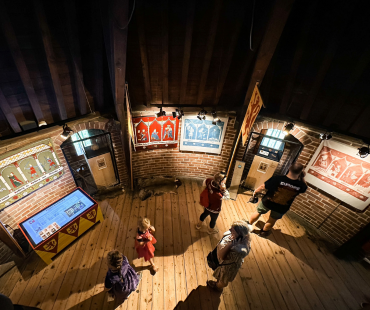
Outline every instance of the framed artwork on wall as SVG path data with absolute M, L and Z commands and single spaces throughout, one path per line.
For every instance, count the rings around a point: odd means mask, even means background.
M 135 144 L 136 150 L 140 150 L 162 148 L 176 148 L 178 145 L 179 134 L 178 133 L 179 126 L 179 122 L 178 118 L 174 118 L 171 116 L 163 116 L 161 117 L 135 117 L 131 120 L 133 120 Z
M 306 169 L 307 174 L 305 179 L 308 182 L 351 206 L 358 211 L 364 211 L 370 204 L 370 157 L 366 158 L 361 158 L 356 155 L 358 151 L 356 148 L 334 141 L 323 140 L 313 156 Z
M 221 153 L 222 146 L 225 134 L 228 121 L 228 117 L 219 117 L 220 121 L 213 125 L 213 118 L 207 116 L 205 120 L 199 120 L 196 115 L 187 115 L 182 117 L 182 125 L 180 145 L 180 151 L 193 151 L 210 153 L 217 154 Z
M 63 168 L 54 149 L 51 139 L 46 139 L 7 153 L 0 155 L 0 210 L 11 205 L 20 199 L 26 196 L 47 184 L 61 177 L 64 172 Z

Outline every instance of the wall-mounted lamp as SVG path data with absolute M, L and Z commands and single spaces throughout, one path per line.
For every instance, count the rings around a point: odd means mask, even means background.
M 205 120 L 207 112 L 207 111 L 203 109 L 198 113 L 197 118 L 200 120 Z
M 320 139 L 323 140 L 329 140 L 333 137 L 332 136 L 331 132 L 324 132 L 326 133 L 321 133 L 320 135 Z
M 46 121 L 40 121 L 38 124 L 39 127 L 44 126 L 48 125 L 47 124 Z
M 284 126 L 284 130 L 283 130 L 285 134 L 289 134 L 292 129 L 294 128 L 295 124 L 293 123 L 288 123 Z
M 358 148 L 358 152 L 357 155 L 361 158 L 365 158 L 369 155 L 370 151 L 370 149 L 369 145 L 366 147 L 364 147 Z
M 213 117 L 213 119 L 212 124 L 215 125 L 219 122 L 221 121 L 219 117 L 217 116 L 217 112 L 213 110 L 211 113 Z
M 64 138 L 64 140 L 68 138 L 68 137 L 71 132 L 75 132 L 66 124 L 64 124 L 63 127 L 63 131 L 61 135 L 60 135 L 63 140 Z
M 160 107 L 160 110 L 157 114 L 156 112 L 156 117 L 159 117 L 166 116 L 166 112 L 162 110 L 162 107 Z
M 182 111 L 179 107 L 179 109 L 176 109 L 176 112 L 172 112 L 173 118 L 177 118 L 176 117 L 179 119 L 183 118 L 181 117 L 184 116 L 183 109 Z

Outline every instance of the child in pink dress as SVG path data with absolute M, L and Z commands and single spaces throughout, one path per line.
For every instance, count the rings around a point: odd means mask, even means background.
M 157 242 L 152 233 L 156 232 L 154 227 L 150 225 L 150 220 L 147 218 L 141 218 L 138 222 L 138 226 L 137 233 L 135 241 L 135 247 L 138 254 L 138 258 L 144 257 L 145 261 L 149 261 L 152 267 L 152 269 L 155 273 L 158 271 L 158 267 L 156 267 L 153 260 L 154 256 L 155 247 L 152 245 Z

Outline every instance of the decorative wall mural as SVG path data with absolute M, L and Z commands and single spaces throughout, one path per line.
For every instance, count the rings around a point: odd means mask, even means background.
M 355 148 L 333 141 L 324 140 L 316 151 L 314 155 L 306 169 L 307 173 L 306 180 L 311 184 L 321 189 L 338 198 L 356 209 L 363 211 L 370 203 L 370 158 L 361 158 L 355 155 L 359 151 Z
M 63 168 L 60 164 L 50 139 L 46 139 L 16 150 L 0 155 L 0 210 L 10 205 L 52 181 L 62 176 L 63 172 Z
M 158 118 L 154 117 L 137 117 L 133 118 L 134 131 L 135 139 L 135 146 L 136 150 L 150 149 L 161 148 L 176 148 L 178 145 L 178 136 L 179 120 L 170 116 L 163 116 Z
M 217 122 L 217 124 L 213 124 L 211 118 L 207 118 L 204 120 L 199 120 L 196 115 L 182 116 L 183 123 L 181 133 L 180 151 L 194 151 L 211 153 L 220 154 L 228 121 L 228 118 L 220 117 L 220 122 Z

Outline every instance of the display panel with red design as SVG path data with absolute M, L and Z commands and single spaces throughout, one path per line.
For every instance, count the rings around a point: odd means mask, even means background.
M 159 148 L 176 148 L 178 145 L 179 135 L 178 137 L 179 126 L 179 122 L 178 118 L 174 118 L 171 116 L 163 116 L 161 117 L 134 117 L 133 120 L 135 140 L 135 148 L 138 150 L 152 149 Z
M 370 204 L 370 155 L 367 159 L 356 156 L 357 150 L 356 148 L 333 141 L 324 140 L 318 148 L 306 169 L 307 173 L 306 180 L 311 184 L 321 189 L 338 198 L 358 211 L 364 211 Z

